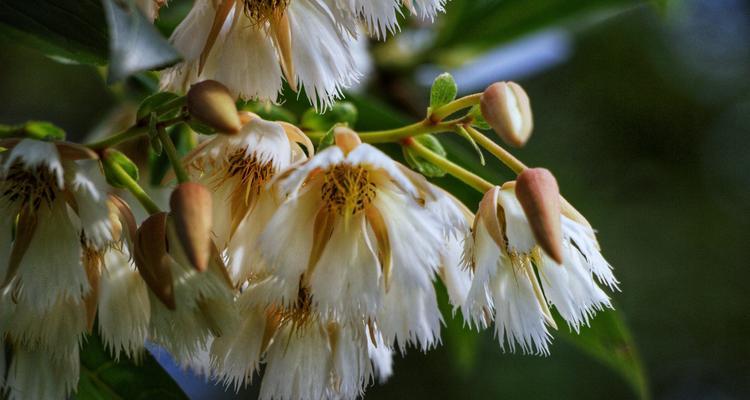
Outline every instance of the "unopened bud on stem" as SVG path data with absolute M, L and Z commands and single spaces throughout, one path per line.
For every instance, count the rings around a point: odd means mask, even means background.
M 530 103 L 528 96 L 521 86 L 513 82 L 499 82 L 491 85 L 485 90 L 481 98 L 481 107 L 482 115 L 486 121 L 504 142 L 512 146 L 523 147 L 529 139 L 533 129 L 533 118 Z
M 561 209 L 559 188 L 555 178 L 547 169 L 539 168 L 525 169 L 517 178 L 515 189 L 516 195 L 530 224 L 537 243 L 553 260 L 559 264 L 563 263 L 563 248 L 561 224 Z
M 211 80 L 206 80 L 191 86 L 187 96 L 187 104 L 190 115 L 199 121 L 215 129 L 220 133 L 235 134 L 239 132 L 242 126 L 235 102 L 229 90 L 219 82 Z
M 174 287 L 171 271 L 166 239 L 167 213 L 158 213 L 152 215 L 143 222 L 137 231 L 134 253 L 134 260 L 138 271 L 154 294 L 167 308 L 174 310 L 176 306 Z
M 357 133 L 351 129 L 343 126 L 338 127 L 334 128 L 334 139 L 337 146 L 345 153 L 349 153 L 362 143 L 362 142 Z
M 191 264 L 199 271 L 203 271 L 207 269 L 211 252 L 212 208 L 212 199 L 211 194 L 205 186 L 192 182 L 187 182 L 179 185 L 173 192 L 170 199 L 170 206 L 179 240 Z

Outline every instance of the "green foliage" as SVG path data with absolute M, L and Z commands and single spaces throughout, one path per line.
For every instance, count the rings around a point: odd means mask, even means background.
M 98 334 L 93 334 L 87 338 L 81 353 L 81 372 L 78 388 L 73 398 L 77 400 L 96 400 L 129 399 L 137 400 L 156 399 L 187 399 L 187 397 L 177 385 L 150 354 L 145 353 L 138 364 L 128 359 L 121 358 L 118 362 L 114 360 L 104 346 Z
M 171 118 L 176 116 L 179 109 L 179 107 L 170 107 L 184 98 L 174 93 L 168 92 L 160 92 L 147 97 L 141 102 L 137 111 L 136 118 L 137 120 L 141 120 L 147 117 L 152 113 L 160 114 L 160 113 L 165 112 L 165 114 L 161 114 L 160 117 L 165 118 Z
M 49 122 L 41 121 L 30 121 L 19 125 L 0 125 L 0 138 L 16 137 L 27 138 L 38 140 L 44 140 L 48 141 L 55 140 L 64 140 L 66 136 L 65 131 L 61 128 Z
M 315 131 L 327 131 L 337 124 L 342 124 L 354 127 L 358 118 L 358 111 L 356 106 L 352 102 L 343 101 L 337 103 L 328 111 L 321 114 L 312 109 L 308 109 L 303 115 L 301 119 L 300 126 L 304 129 Z
M 649 390 L 645 372 L 633 338 L 620 311 L 606 310 L 596 314 L 592 319 L 589 327 L 582 327 L 580 334 L 570 330 L 562 318 L 556 318 L 556 322 L 560 328 L 557 332 L 559 336 L 565 339 L 583 351 L 611 368 L 626 380 L 636 394 L 642 399 L 649 398 Z
M 102 0 L 106 17 L 109 25 L 110 40 L 109 45 L 110 54 L 108 82 L 115 82 L 142 71 L 150 70 L 165 67 L 178 61 L 181 57 L 177 52 L 161 35 L 155 27 L 137 9 L 133 2 L 127 2 L 121 5 L 113 0 Z
M 431 89 L 430 100 L 430 108 L 434 110 L 455 100 L 458 92 L 457 84 L 452 75 L 446 72 L 438 76 L 434 81 Z
M 100 0 L 3 0 L 0 4 L 0 33 L 9 39 L 40 51 L 47 55 L 69 61 L 101 65 L 107 63 L 108 51 L 108 38 L 106 22 Z
M 407 162 L 411 167 L 427 177 L 434 178 L 446 176 L 447 172 L 438 166 L 424 159 L 412 151 L 411 147 L 405 146 L 403 148 L 405 158 Z M 445 157 L 448 154 L 440 142 L 434 135 L 425 134 L 411 138 L 426 147 L 438 155 Z
M 111 186 L 119 188 L 125 188 L 126 186 L 118 177 L 116 173 L 111 169 L 116 165 L 123 169 L 133 180 L 138 181 L 139 177 L 139 170 L 136 164 L 120 151 L 112 149 L 108 149 L 106 157 L 106 162 L 103 163 L 106 180 Z
M 266 102 L 246 101 L 239 100 L 237 104 L 237 110 L 252 112 L 259 115 L 263 119 L 275 121 L 282 121 L 290 123 L 297 123 L 297 116 L 292 112 L 283 107 Z

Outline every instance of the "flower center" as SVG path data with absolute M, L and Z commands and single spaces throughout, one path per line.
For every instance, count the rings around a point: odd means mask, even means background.
M 275 16 L 281 15 L 285 10 L 291 0 L 244 0 L 244 10 L 246 15 L 252 20 L 258 23 L 264 22 Z
M 239 178 L 241 182 L 242 187 L 246 188 L 246 197 L 252 194 L 258 195 L 268 182 L 274 177 L 275 169 L 272 162 L 262 162 L 258 160 L 257 156 L 254 154 L 247 158 L 245 149 L 239 149 L 229 156 L 228 161 L 227 178 Z
M 44 167 L 38 167 L 34 170 L 28 170 L 17 164 L 12 166 L 4 180 L 0 186 L 0 193 L 2 197 L 13 203 L 19 202 L 25 205 L 31 205 L 34 210 L 38 210 L 43 202 L 50 206 L 55 199 L 57 194 L 57 190 L 56 178 L 52 171 Z
M 362 167 L 356 167 L 345 165 L 337 165 L 325 172 L 322 188 L 322 198 L 329 210 L 344 215 L 349 214 L 353 215 L 364 210 L 372 201 L 376 196 L 375 186 L 370 179 L 370 172 Z

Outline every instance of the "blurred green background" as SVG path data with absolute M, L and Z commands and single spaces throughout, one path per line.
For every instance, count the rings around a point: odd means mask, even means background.
M 750 315 L 748 295 L 750 244 L 750 4 L 737 0 L 695 0 L 660 2 L 657 6 L 625 1 L 503 1 L 453 0 L 434 27 L 414 24 L 406 28 L 397 41 L 373 45 L 374 65 L 369 83 L 352 96 L 361 106 L 360 129 L 384 128 L 421 118 L 427 104 L 430 81 L 440 72 L 451 69 L 464 92 L 476 91 L 494 80 L 518 80 L 527 90 L 532 100 L 537 128 L 528 147 L 515 153 L 530 165 L 549 167 L 558 177 L 563 193 L 597 227 L 603 251 L 616 270 L 623 291 L 613 296 L 631 329 L 642 358 L 653 398 L 750 399 Z M 426 354 L 413 350 L 396 360 L 394 377 L 367 390 L 368 399 L 403 398 L 529 398 L 628 399 L 636 396 L 622 378 L 557 335 L 550 357 L 503 354 L 490 332 L 464 332 L 457 318 L 444 332 L 443 346 Z M 73 139 L 85 136 L 123 99 L 123 87 L 107 88 L 100 69 L 57 62 L 0 34 L 0 123 L 17 123 L 32 119 L 49 120 L 65 128 Z M 468 144 L 446 139 L 451 157 L 473 167 L 479 166 Z M 498 183 L 512 178 L 501 166 L 489 159 L 484 174 Z M 177 2 L 165 13 L 166 31 L 189 4 Z M 194 398 L 212 398 L 211 390 L 192 383 L 189 391 Z M 459 196 L 473 208 L 480 196 L 465 189 Z M 456 182 L 446 179 L 438 183 L 456 188 Z

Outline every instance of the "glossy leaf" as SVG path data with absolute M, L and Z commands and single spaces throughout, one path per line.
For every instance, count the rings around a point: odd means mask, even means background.
M 125 358 L 115 361 L 104 347 L 102 342 L 98 335 L 92 335 L 86 341 L 81 353 L 81 370 L 78 388 L 73 398 L 78 400 L 119 399 L 187 399 L 186 395 L 151 355 L 147 353 L 143 354 L 142 360 L 137 364 Z
M 430 101 L 430 106 L 433 110 L 451 102 L 456 98 L 458 91 L 457 83 L 453 77 L 448 73 L 443 73 L 434 80 L 431 90 Z
M 157 69 L 171 65 L 180 59 L 180 55 L 167 41 L 153 25 L 143 15 L 132 2 L 119 3 L 114 0 L 102 0 L 107 21 L 109 26 L 110 44 L 110 61 L 108 82 L 115 82 L 137 73 L 148 70 Z
M 13 41 L 35 49 L 50 56 L 80 63 L 103 64 L 107 62 L 108 48 L 108 38 L 106 22 L 100 0 L 2 0 L 0 4 L 0 34 Z
M 410 147 L 404 145 L 404 156 L 409 166 L 427 177 L 431 177 L 432 178 L 445 176 L 447 172 L 438 166 L 422 158 L 413 152 Z M 413 137 L 413 140 L 415 140 L 435 153 L 444 157 L 448 154 L 440 142 L 434 135 L 425 134 Z
M 643 399 L 650 397 L 646 375 L 636 346 L 631 333 L 621 313 L 616 310 L 608 310 L 598 313 L 592 318 L 590 327 L 582 327 L 579 335 L 567 328 L 566 324 L 558 315 L 556 322 L 560 328 L 557 332 L 558 336 L 568 341 L 584 352 L 608 366 L 624 378 L 639 397 Z

